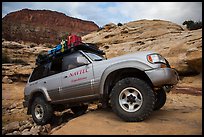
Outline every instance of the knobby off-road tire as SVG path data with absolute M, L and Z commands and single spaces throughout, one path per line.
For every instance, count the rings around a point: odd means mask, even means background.
M 53 110 L 50 104 L 41 96 L 37 97 L 36 97 L 32 103 L 31 110 L 32 117 L 34 121 L 37 125 L 44 125 L 48 123 L 50 121 L 53 114 Z
M 166 93 L 162 87 L 160 90 L 159 88 L 159 90 L 154 92 L 155 94 L 155 103 L 154 110 L 158 110 L 163 107 L 166 102 Z
M 88 105 L 78 105 L 80 106 L 75 106 L 70 108 L 73 113 L 77 116 L 79 116 L 85 113 L 88 108 Z
M 152 112 L 155 104 L 155 97 L 152 89 L 147 83 L 140 79 L 132 77 L 127 77 L 117 82 L 115 86 L 113 88 L 110 97 L 111 101 L 111 105 L 114 112 L 121 118 L 125 121 L 132 122 L 137 122 L 142 121 L 148 117 Z

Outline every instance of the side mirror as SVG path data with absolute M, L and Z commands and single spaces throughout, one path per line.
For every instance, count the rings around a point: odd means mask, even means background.
M 77 63 L 87 65 L 89 64 L 88 60 L 84 57 L 80 56 L 78 57 L 77 58 Z

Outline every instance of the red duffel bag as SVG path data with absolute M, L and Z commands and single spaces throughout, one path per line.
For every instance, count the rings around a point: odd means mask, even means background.
M 82 42 L 81 37 L 76 35 L 69 35 L 67 38 L 67 43 L 68 49 L 75 46 L 80 45 Z

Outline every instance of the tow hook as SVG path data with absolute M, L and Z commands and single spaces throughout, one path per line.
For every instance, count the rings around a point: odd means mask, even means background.
M 162 87 L 165 92 L 169 93 L 170 91 L 173 87 L 174 86 L 167 85 Z

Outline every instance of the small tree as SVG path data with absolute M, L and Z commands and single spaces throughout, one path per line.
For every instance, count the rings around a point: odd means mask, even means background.
M 202 22 L 201 21 L 197 22 L 191 21 L 193 20 L 187 20 L 189 21 L 185 21 L 184 20 L 183 25 L 187 25 L 187 29 L 190 30 L 194 30 L 202 28 Z
M 117 26 L 122 26 L 123 24 L 122 23 L 118 23 Z

